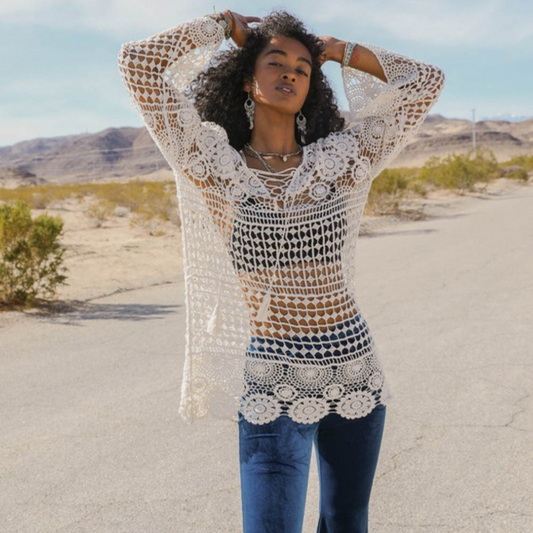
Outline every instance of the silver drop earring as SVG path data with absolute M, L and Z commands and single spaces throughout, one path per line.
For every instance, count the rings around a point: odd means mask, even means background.
M 297 116 L 296 120 L 299 132 L 300 132 L 302 140 L 302 142 L 305 142 L 305 138 L 304 136 L 306 132 L 306 119 L 301 110 L 300 110 Z
M 247 116 L 250 124 L 249 129 L 253 129 L 254 125 L 254 120 L 255 102 L 250 98 L 250 94 L 248 91 L 248 97 L 244 105 L 246 113 Z

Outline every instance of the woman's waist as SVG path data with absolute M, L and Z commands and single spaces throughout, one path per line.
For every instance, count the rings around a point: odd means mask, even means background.
M 306 292 L 297 295 L 283 292 L 277 292 L 272 287 L 269 292 L 259 291 L 253 291 L 246 293 L 246 300 L 251 310 L 251 316 L 252 334 L 257 336 L 282 337 L 329 332 L 337 327 L 339 323 L 349 320 L 359 314 L 357 302 L 344 283 L 340 283 L 334 290 L 329 290 L 324 287 L 320 290 Z M 266 304 L 268 308 L 266 316 L 260 316 L 260 311 Z
M 250 351 L 273 351 L 272 353 L 285 353 L 289 350 L 295 349 L 326 350 L 342 347 L 348 344 L 360 349 L 366 348 L 371 342 L 371 334 L 366 320 L 358 313 L 351 316 L 340 318 L 336 323 L 318 327 L 307 327 L 293 328 L 289 331 L 281 332 L 277 330 L 271 330 L 267 327 L 257 328 L 251 331 L 249 347 Z
M 285 264 L 277 264 L 255 269 L 242 269 L 238 271 L 241 281 L 250 287 L 261 290 L 265 287 L 270 287 L 282 294 L 285 290 L 296 294 L 307 289 L 315 290 L 317 288 L 336 290 L 340 283 L 345 283 L 345 275 L 342 260 L 330 258 L 326 260 L 302 260 Z

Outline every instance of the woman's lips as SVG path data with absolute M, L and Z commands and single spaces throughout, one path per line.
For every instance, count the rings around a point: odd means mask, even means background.
M 294 91 L 289 87 L 287 86 L 279 86 L 275 88 L 284 94 L 291 95 L 295 95 Z

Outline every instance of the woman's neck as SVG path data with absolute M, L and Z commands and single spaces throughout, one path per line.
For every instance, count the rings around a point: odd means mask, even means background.
M 264 112 L 262 106 L 256 106 L 253 129 L 250 143 L 254 149 L 260 152 L 264 152 L 282 154 L 286 154 L 294 152 L 298 150 L 298 144 L 295 137 L 294 128 L 295 121 L 294 116 L 286 114 L 269 112 Z

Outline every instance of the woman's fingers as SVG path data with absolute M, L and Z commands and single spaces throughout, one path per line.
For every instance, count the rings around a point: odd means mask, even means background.
M 243 46 L 247 40 L 248 36 L 253 28 L 248 25 L 255 22 L 261 22 L 263 18 L 255 16 L 243 16 L 237 13 L 228 10 L 229 15 L 233 18 L 232 31 L 232 37 L 235 43 L 239 46 Z
M 235 12 L 231 12 L 237 19 L 246 24 L 256 22 L 261 22 L 262 18 L 261 17 L 253 16 L 244 16 L 239 14 Z

